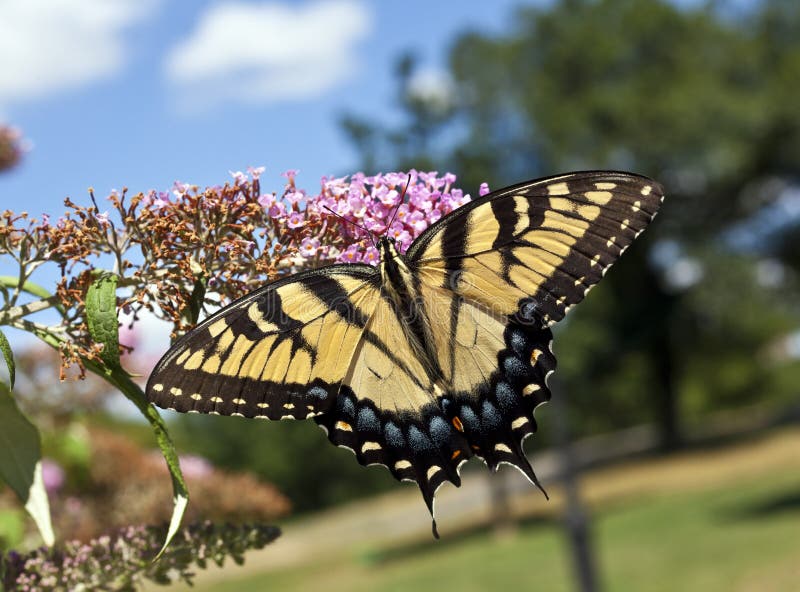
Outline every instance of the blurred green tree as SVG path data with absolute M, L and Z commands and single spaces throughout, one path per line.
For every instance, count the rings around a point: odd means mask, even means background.
M 800 173 L 800 4 L 791 0 L 769 0 L 751 5 L 722 1 L 684 10 L 665 0 L 562 0 L 546 7 L 521 8 L 505 36 L 465 33 L 451 47 L 448 70 L 439 83 L 448 90 L 445 98 L 416 83 L 416 61 L 410 54 L 400 57 L 398 101 L 406 122 L 393 128 L 347 113 L 342 124 L 368 169 L 418 167 L 459 172 L 462 186 L 475 188 L 484 180 L 497 187 L 534 176 L 584 168 L 615 168 L 645 173 L 665 183 L 669 195 L 656 224 L 634 246 L 591 297 L 558 329 L 562 384 L 573 394 L 573 414 L 583 432 L 619 427 L 643 420 L 657 421 L 664 450 L 681 445 L 681 417 L 697 419 L 709 410 L 764 401 L 778 404 L 797 393 L 800 365 L 790 357 L 773 356 L 774 345 L 798 329 L 797 226 L 776 238 L 769 224 L 782 216 L 781 201 Z

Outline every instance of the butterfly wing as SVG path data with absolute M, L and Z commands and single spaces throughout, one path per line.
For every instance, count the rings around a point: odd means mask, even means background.
M 504 461 L 519 468 L 532 481 L 538 484 L 521 446 L 524 438 L 535 431 L 534 408 L 551 397 L 546 380 L 557 364 L 551 350 L 552 336 L 548 326 L 561 319 L 586 293 L 653 218 L 664 194 L 661 187 L 650 179 L 622 173 L 588 172 L 531 181 L 486 196 L 462 208 L 428 229 L 408 250 L 408 265 L 416 273 L 417 302 L 429 333 L 430 354 L 441 377 L 439 403 L 448 424 L 458 426 L 471 451 L 485 460 L 492 470 Z
M 582 172 L 530 181 L 491 193 L 460 208 L 425 231 L 409 248 L 406 256 L 415 267 L 421 282 L 446 289 L 489 308 L 497 315 L 510 315 L 524 309 L 528 316 L 536 316 L 544 327 L 561 320 L 571 307 L 580 301 L 653 218 L 663 198 L 663 188 L 651 179 L 633 174 L 610 172 Z
M 194 412 L 273 419 L 306 418 L 322 413 L 331 407 L 380 294 L 379 279 L 374 268 L 364 265 L 336 265 L 298 274 L 273 282 L 222 309 L 180 339 L 159 362 L 150 377 L 146 390 L 147 397 L 158 406 L 184 412 Z

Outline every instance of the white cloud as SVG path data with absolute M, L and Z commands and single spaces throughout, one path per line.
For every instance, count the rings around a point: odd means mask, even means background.
M 438 69 L 422 69 L 414 72 L 408 84 L 408 93 L 414 98 L 425 102 L 431 107 L 444 111 L 453 105 L 455 98 L 455 85 L 448 72 Z
M 0 105 L 36 98 L 63 89 L 74 88 L 113 75 L 125 64 L 128 49 L 121 36 L 123 30 L 147 17 L 156 5 L 158 0 L 19 0 L 2 0 L 0 6 Z
M 323 94 L 352 75 L 358 66 L 354 49 L 370 28 L 370 17 L 365 5 L 355 0 L 322 0 L 299 6 L 272 2 L 257 4 L 235 2 L 213 5 L 201 18 L 194 32 L 171 52 L 165 63 L 165 73 L 186 99 L 207 105 L 218 101 L 238 101 L 261 103 L 316 97 Z

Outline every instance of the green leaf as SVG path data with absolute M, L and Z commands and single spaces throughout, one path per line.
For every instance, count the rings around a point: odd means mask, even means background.
M 37 428 L 21 412 L 5 385 L 0 385 L 0 450 L 0 476 L 17 495 L 24 504 L 26 510 L 34 520 L 46 545 L 52 546 L 55 539 L 51 522 L 49 504 L 42 476 L 40 435 Z
M 104 347 L 100 357 L 108 368 L 120 368 L 119 341 L 119 326 L 117 314 L 116 298 L 117 276 L 113 274 L 102 274 L 88 288 L 85 301 L 87 323 L 90 335 L 95 342 L 103 344 Z
M 12 351 L 10 345 L 6 336 L 0 330 L 0 350 L 1 350 L 7 366 L 9 374 L 9 391 L 13 389 L 15 381 L 15 364 Z

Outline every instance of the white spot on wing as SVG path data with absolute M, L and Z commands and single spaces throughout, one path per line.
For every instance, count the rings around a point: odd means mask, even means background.
M 352 425 L 351 427 L 348 423 L 341 421 L 337 421 L 336 425 L 335 423 L 335 428 L 339 430 L 344 431 L 352 432 Z
M 541 390 L 541 386 L 534 383 L 532 383 L 525 386 L 522 391 L 523 396 L 529 396 L 538 391 Z
M 595 187 L 599 190 L 611 190 L 615 188 L 616 187 L 616 183 L 610 182 L 597 182 L 596 184 L 595 182 Z
M 512 429 L 518 429 L 530 422 L 526 416 L 521 416 L 519 417 L 513 421 L 511 425 Z

